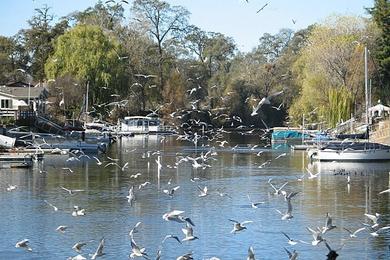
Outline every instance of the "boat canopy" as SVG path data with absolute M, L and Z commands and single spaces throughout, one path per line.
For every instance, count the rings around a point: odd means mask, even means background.
M 380 103 L 376 105 L 372 107 L 371 106 L 368 110 L 369 114 L 370 117 L 374 117 L 377 116 L 381 117 L 383 113 L 388 112 L 386 113 L 390 113 L 390 107 L 385 106 Z
M 302 132 L 293 130 L 284 130 L 280 131 L 274 131 L 272 134 L 272 139 L 275 140 L 293 139 L 301 139 L 303 135 Z M 310 138 L 310 135 L 309 135 L 305 133 L 304 136 L 304 138 Z

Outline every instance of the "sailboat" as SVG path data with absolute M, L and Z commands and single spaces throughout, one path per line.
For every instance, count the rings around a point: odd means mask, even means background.
M 383 161 L 390 160 L 390 146 L 371 142 L 367 141 L 363 142 L 351 142 L 346 139 L 341 142 L 332 142 L 322 147 L 314 149 L 309 149 L 308 154 L 309 158 L 318 160 L 323 161 L 363 161 L 367 162 L 376 161 Z M 367 130 L 368 131 L 369 124 L 368 109 L 369 104 L 368 99 L 368 81 L 367 58 L 367 47 L 365 47 L 365 106 L 365 111 L 366 113 L 365 118 Z

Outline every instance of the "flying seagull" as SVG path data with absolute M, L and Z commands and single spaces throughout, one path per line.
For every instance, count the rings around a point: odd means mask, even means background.
M 169 238 L 175 239 L 178 243 L 182 244 L 182 243 L 178 237 L 173 235 L 166 235 L 163 240 L 162 243 L 162 244 Z
M 247 197 L 250 203 L 252 208 L 258 208 L 258 206 L 265 203 L 266 202 L 252 202 L 250 197 L 248 193 L 247 196 Z
M 254 251 L 252 246 L 251 245 L 248 249 L 248 253 L 247 260 L 255 260 L 255 256 Z
M 233 233 L 234 234 L 245 229 L 248 229 L 243 225 L 254 222 L 252 221 L 247 221 L 241 222 L 241 223 L 235 220 L 231 219 L 228 220 L 234 223 L 233 226 L 233 230 L 229 233 Z
M 129 234 L 130 238 L 131 236 L 132 238 L 134 233 L 138 233 L 138 229 L 137 228 L 143 223 L 141 222 L 137 222 L 134 227 L 130 230 Z
M 194 258 L 193 259 L 192 254 L 191 252 L 180 256 L 175 259 L 177 260 L 193 260 Z
M 177 191 L 180 187 L 181 186 L 177 186 L 175 187 L 174 187 L 170 189 L 164 189 L 163 192 L 164 193 L 171 197 L 171 199 L 174 195 L 175 191 Z
M 16 243 L 15 247 L 18 248 L 24 248 L 29 251 L 32 251 L 32 248 L 28 245 L 29 241 L 28 239 L 24 239 Z
M 289 257 L 289 260 L 294 260 L 298 259 L 298 254 L 295 249 L 294 251 L 293 249 L 293 252 L 290 252 L 288 249 L 284 248 L 287 253 Z
M 296 245 L 298 242 L 290 238 L 286 233 L 282 231 L 282 233 L 288 240 L 288 244 L 292 245 Z
M 185 241 L 191 241 L 196 239 L 200 239 L 199 238 L 193 235 L 193 229 L 191 225 L 187 223 L 186 222 L 186 226 L 187 227 L 183 228 L 182 229 L 183 234 L 184 232 L 185 238 L 181 240 L 184 242 Z
M 337 227 L 336 226 L 332 224 L 332 219 L 330 215 L 329 214 L 328 212 L 326 215 L 326 220 L 325 225 L 322 229 L 322 234 L 324 234 L 328 231 L 333 229 Z
M 358 233 L 366 229 L 366 227 L 361 227 L 363 228 L 360 228 L 356 230 L 353 232 L 346 228 L 342 228 L 345 230 L 349 233 L 351 238 L 355 238 L 357 237 L 357 233 Z
M 94 241 L 92 240 L 91 240 L 87 242 L 77 242 L 77 243 L 73 245 L 72 250 L 73 248 L 76 252 L 81 253 L 81 250 L 83 246 L 84 246 L 89 242 Z
M 135 242 L 133 238 L 131 240 L 131 247 L 132 247 L 131 251 L 130 258 L 139 257 L 143 257 L 147 259 L 148 259 L 148 256 L 146 252 L 145 254 L 145 248 L 140 248 Z
M 50 203 L 46 200 L 43 201 L 48 205 L 53 208 L 54 211 L 58 211 L 58 208 Z
M 82 192 L 85 190 L 75 189 L 73 190 L 65 188 L 66 187 L 60 186 L 60 188 L 66 191 L 71 195 L 75 194 L 75 192 Z
M 269 3 L 267 3 L 261 7 L 256 13 L 258 13 L 264 9 Z
M 149 75 L 141 74 L 134 74 L 134 76 L 138 77 L 142 77 L 146 79 L 149 78 L 155 78 L 158 76 L 150 74 Z
M 188 222 L 190 225 L 195 226 L 191 219 L 187 217 L 187 218 L 181 215 L 185 212 L 183 211 L 177 210 L 173 210 L 173 211 L 165 213 L 162 218 L 167 221 L 174 221 L 179 223 L 183 223 Z
M 315 246 L 319 244 L 319 243 L 323 241 L 323 239 L 321 235 L 323 233 L 319 230 L 317 231 L 312 229 L 309 227 L 307 227 L 307 231 L 308 229 L 312 234 L 313 238 L 312 245 Z
M 103 253 L 104 243 L 105 241 L 103 237 L 100 241 L 98 246 L 95 252 L 92 256 L 91 259 L 96 259 L 96 257 L 104 255 L 106 253 Z

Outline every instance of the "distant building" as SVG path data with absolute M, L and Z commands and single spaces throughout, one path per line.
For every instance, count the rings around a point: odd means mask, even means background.
M 31 85 L 27 83 L 21 82 L 15 82 L 0 86 L 0 119 L 7 118 L 12 118 L 16 120 L 18 117 L 18 111 L 26 111 L 34 113 L 46 113 L 46 101 L 48 97 L 48 90 L 44 87 Z

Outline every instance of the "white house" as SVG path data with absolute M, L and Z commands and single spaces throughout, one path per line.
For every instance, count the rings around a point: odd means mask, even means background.
M 21 82 L 17 82 L 1 86 L 0 87 L 0 119 L 4 118 L 4 117 L 17 119 L 18 115 L 18 111 L 22 110 L 27 111 L 35 112 L 44 113 L 46 108 L 45 101 L 48 96 L 48 90 L 44 87 L 38 86 L 34 86 Z

